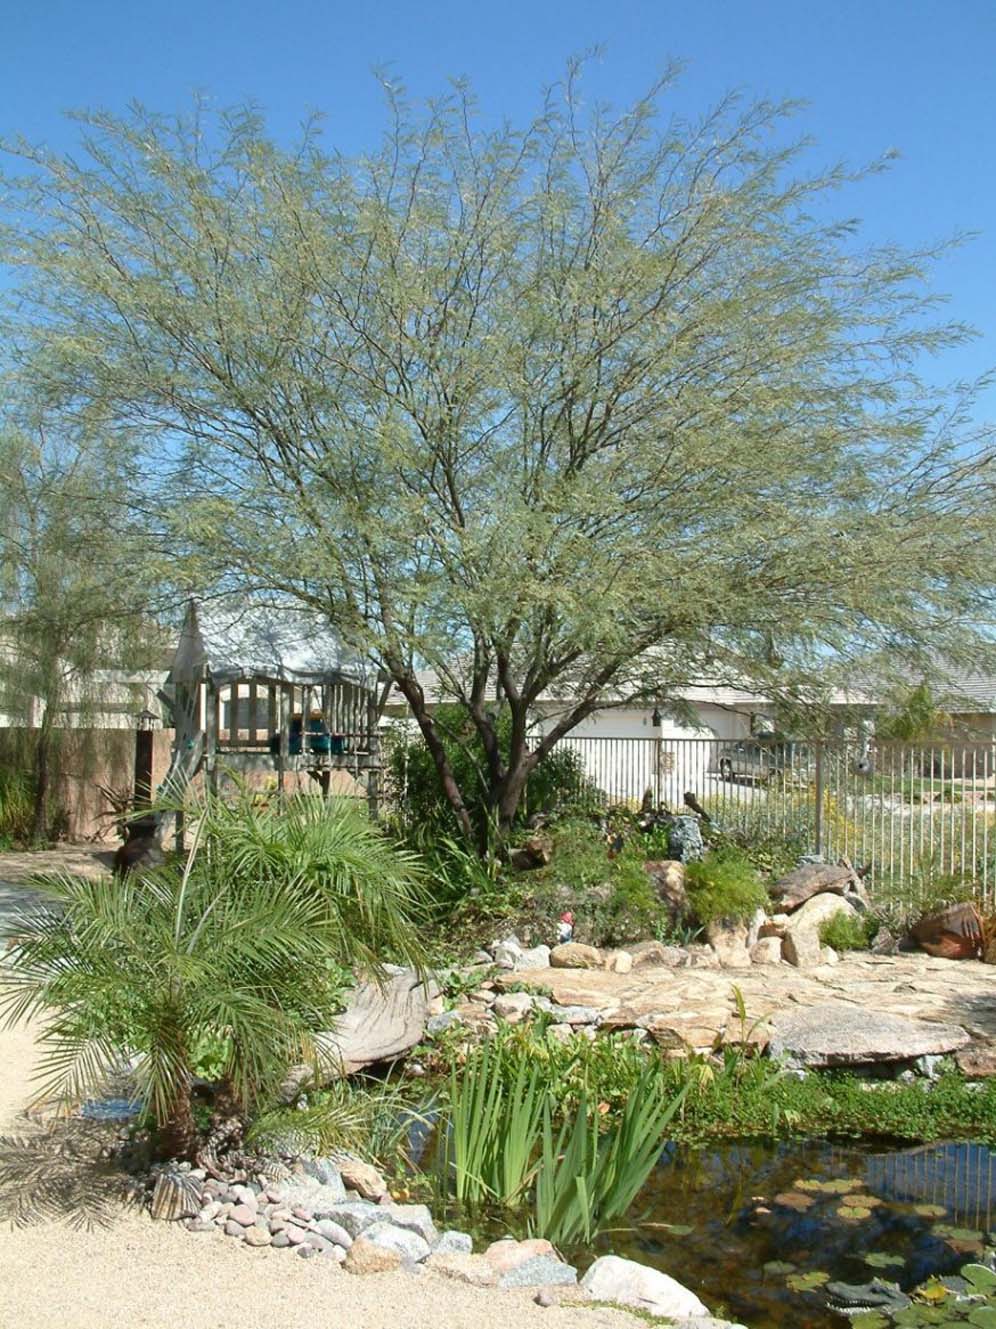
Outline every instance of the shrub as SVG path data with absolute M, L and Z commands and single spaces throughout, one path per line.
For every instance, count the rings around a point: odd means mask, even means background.
M 708 854 L 703 860 L 686 865 L 686 883 L 690 907 L 696 919 L 703 927 L 716 920 L 746 921 L 759 909 L 765 909 L 769 902 L 767 892 L 755 869 L 742 854 L 730 849 Z
M 847 915 L 842 911 L 825 921 L 820 927 L 820 942 L 838 951 L 868 950 L 877 930 L 877 922 L 867 915 Z
M 8 847 L 29 842 L 32 836 L 35 799 L 35 783 L 32 777 L 24 771 L 8 767 L 0 770 L 0 846 Z
M 407 836 L 414 836 L 419 847 L 438 835 L 453 835 L 456 829 L 451 808 L 441 788 L 434 762 L 421 737 L 405 730 L 396 732 L 387 745 L 388 774 L 396 797 L 398 819 Z M 434 724 L 444 744 L 455 777 L 476 830 L 483 838 L 489 831 L 485 753 L 478 734 L 462 707 L 444 703 L 434 713 Z M 569 809 L 595 806 L 599 797 L 586 778 L 580 758 L 567 748 L 555 748 L 534 768 L 516 813 L 516 826 L 524 825 L 537 813 L 562 812 Z M 508 745 L 512 720 L 506 711 L 499 716 L 497 727 L 499 743 Z
M 116 1068 L 136 1057 L 135 1083 L 165 1155 L 190 1156 L 197 1142 L 191 1090 L 195 1073 L 207 1067 L 222 1080 L 228 1101 L 247 1118 L 267 1106 L 290 1064 L 303 1061 L 321 1069 L 317 1034 L 329 1028 L 341 1006 L 350 964 L 375 962 L 384 946 L 409 959 L 418 953 L 413 924 L 418 881 L 414 862 L 396 854 L 355 809 L 300 798 L 276 809 L 209 801 L 203 808 L 195 843 L 186 861 L 122 881 L 55 878 L 42 885 L 45 901 L 12 921 L 13 946 L 0 973 L 0 1011 L 11 1022 L 44 1015 L 43 1092 L 71 1101 L 100 1089 Z

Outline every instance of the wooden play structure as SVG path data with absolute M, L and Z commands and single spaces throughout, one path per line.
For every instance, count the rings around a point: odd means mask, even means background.
M 278 790 L 312 781 L 322 792 L 365 796 L 375 814 L 378 806 L 380 765 L 376 674 L 359 658 L 346 652 L 328 625 L 296 608 L 279 604 L 221 599 L 209 603 L 190 601 L 164 690 L 173 712 L 175 736 L 171 765 L 159 792 L 176 805 L 190 781 L 201 775 L 210 791 L 217 791 L 228 773 L 250 779 L 275 775 Z M 177 832 L 182 837 L 182 818 L 177 818 Z

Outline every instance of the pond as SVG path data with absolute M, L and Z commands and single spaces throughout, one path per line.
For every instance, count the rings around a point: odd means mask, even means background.
M 947 1275 L 980 1255 L 995 1219 L 993 1189 L 996 1154 L 981 1146 L 961 1143 L 899 1150 L 855 1144 L 842 1146 L 820 1143 L 769 1145 L 739 1143 L 709 1150 L 672 1150 L 665 1156 L 629 1214 L 632 1225 L 601 1235 L 595 1253 L 613 1252 L 658 1267 L 697 1292 L 711 1308 L 756 1329 L 792 1326 L 801 1329 L 843 1329 L 848 1321 L 828 1310 L 822 1286 L 829 1279 L 861 1284 L 878 1275 L 908 1289 L 934 1274 Z M 565 1252 L 586 1265 L 591 1252 Z

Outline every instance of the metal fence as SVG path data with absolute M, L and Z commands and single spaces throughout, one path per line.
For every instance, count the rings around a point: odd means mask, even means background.
M 678 811 L 689 794 L 720 827 L 757 837 L 786 839 L 801 853 L 819 853 L 832 861 L 845 856 L 857 865 L 869 864 L 879 891 L 915 900 L 944 877 L 971 884 L 982 902 L 991 906 L 996 885 L 996 742 L 934 745 L 783 742 L 760 739 L 611 738 L 567 736 L 557 748 L 575 754 L 579 792 L 596 804 L 639 806 L 644 800 Z

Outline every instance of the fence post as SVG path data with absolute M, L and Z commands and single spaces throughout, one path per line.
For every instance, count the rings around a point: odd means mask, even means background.
M 824 789 L 824 746 L 822 741 L 817 741 L 815 751 L 815 794 L 816 798 L 815 815 L 815 846 L 814 851 L 817 855 L 821 855 L 823 851 L 823 811 Z

